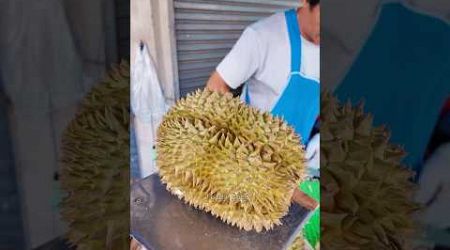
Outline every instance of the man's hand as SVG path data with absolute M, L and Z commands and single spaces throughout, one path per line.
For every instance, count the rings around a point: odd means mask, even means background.
M 227 84 L 220 75 L 217 71 L 214 71 L 207 83 L 206 87 L 208 90 L 215 91 L 222 93 L 226 93 L 230 92 L 230 89 Z
M 297 186 L 295 189 L 291 200 L 306 208 L 310 210 L 313 210 L 318 207 L 319 203 L 298 188 Z
M 130 250 L 141 250 L 143 249 L 140 243 L 133 238 L 130 243 Z

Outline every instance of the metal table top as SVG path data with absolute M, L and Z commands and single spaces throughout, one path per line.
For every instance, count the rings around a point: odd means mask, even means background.
M 251 250 L 277 250 L 286 249 L 292 242 L 311 213 L 306 209 L 294 203 L 290 206 L 290 211 L 282 220 L 283 225 L 277 226 L 272 230 L 259 233 L 253 231 L 247 232 L 226 224 L 209 213 L 193 208 L 169 193 L 156 173 L 146 178 L 139 181 L 133 185 L 130 198 L 131 220 L 131 234 L 143 245 L 150 250 L 222 250 Z

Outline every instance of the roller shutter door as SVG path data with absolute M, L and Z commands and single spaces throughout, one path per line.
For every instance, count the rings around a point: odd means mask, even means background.
M 217 65 L 232 47 L 241 34 L 245 27 L 256 21 L 273 13 L 298 6 L 300 0 L 228 0 L 224 1 L 218 0 L 174 0 L 175 16 L 175 28 L 177 47 L 177 54 L 180 95 L 184 96 L 188 93 L 204 86 L 207 80 Z

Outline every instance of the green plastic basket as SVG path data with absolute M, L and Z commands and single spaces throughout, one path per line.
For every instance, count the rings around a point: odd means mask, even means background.
M 313 213 L 309 219 L 306 223 L 302 231 L 303 237 L 315 250 L 319 241 L 320 243 L 320 207 L 313 212 Z M 316 201 L 320 202 L 320 182 L 317 180 L 308 180 L 299 184 L 300 189 Z

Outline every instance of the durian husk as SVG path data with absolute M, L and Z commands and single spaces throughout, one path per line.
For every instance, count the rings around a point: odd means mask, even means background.
M 290 126 L 280 119 L 246 105 L 237 98 L 233 98 L 231 94 L 222 94 L 205 90 L 196 92 L 177 102 L 165 116 L 158 130 L 157 143 L 157 163 L 162 182 L 166 184 L 168 190 L 190 205 L 208 212 L 219 218 L 224 222 L 248 231 L 253 230 L 259 231 L 272 229 L 275 225 L 280 225 L 282 217 L 287 214 L 294 189 L 303 178 L 305 169 L 304 150 L 299 137 Z
M 294 240 L 288 248 L 288 250 L 320 250 L 320 242 L 316 244 L 315 248 L 311 246 L 305 238 L 304 238 L 302 233 L 299 233 L 295 238 Z
M 303 238 L 301 233 L 299 233 L 296 237 L 293 242 L 288 249 L 289 250 L 305 250 L 305 239 Z
M 64 131 L 62 142 L 61 177 L 61 186 L 66 195 L 60 204 L 62 217 L 68 224 L 67 239 L 79 249 L 129 249 L 129 120 L 129 85 L 129 64 L 124 62 L 119 65 L 113 67 L 104 80 L 93 88 L 83 101 L 75 117 Z
M 374 128 L 372 116 L 364 113 L 364 108 L 362 103 L 355 108 L 349 103 L 342 105 L 329 93 L 322 93 L 321 100 L 321 216 L 321 244 L 324 249 L 406 249 L 405 238 L 413 233 L 415 228 L 411 215 L 419 208 L 413 201 L 412 196 L 416 186 L 411 180 L 414 173 L 402 165 L 401 161 L 405 154 L 403 149 L 388 142 L 390 135 L 384 126 Z

